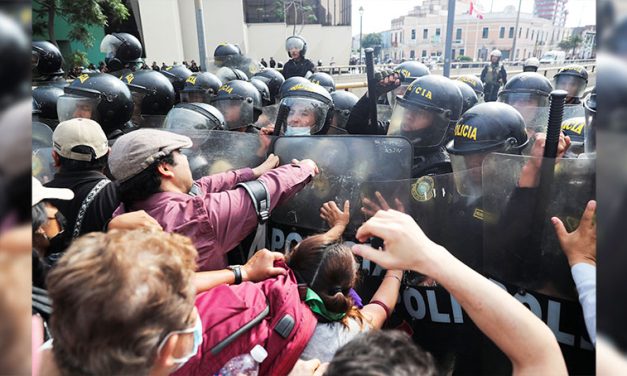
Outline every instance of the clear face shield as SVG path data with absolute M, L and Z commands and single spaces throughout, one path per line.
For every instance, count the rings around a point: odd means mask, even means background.
M 178 107 L 170 109 L 163 123 L 163 129 L 204 130 L 210 130 L 219 129 L 219 127 L 215 121 L 200 113 L 188 108 Z
M 346 125 L 351 112 L 350 110 L 345 109 L 343 110 L 334 110 L 334 112 L 332 120 L 331 125 L 327 134 L 349 134 L 346 130 Z
M 497 101 L 511 105 L 520 113 L 525 121 L 526 129 L 528 136 L 531 137 L 538 132 L 544 132 L 547 126 L 549 110 L 549 99 L 548 95 L 526 92 L 500 92 Z
M 209 104 L 211 99 L 211 95 L 206 92 L 202 91 L 189 91 L 187 92 L 181 92 L 180 95 L 181 102 L 186 103 L 205 103 Z
M 450 153 L 451 164 L 453 171 L 453 175 L 457 191 L 461 196 L 476 197 L 481 196 L 482 192 L 482 171 L 481 167 L 484 159 L 491 152 L 480 152 L 478 153 L 459 155 Z
M 123 42 L 112 34 L 108 34 L 102 39 L 100 46 L 100 52 L 104 53 L 107 59 L 114 57 L 118 49 Z
M 425 147 L 429 147 L 436 146 L 441 144 L 447 132 L 449 125 L 449 111 L 433 108 L 411 105 L 399 97 L 391 118 L 387 134 L 390 135 L 404 136 L 410 140 L 414 146 Z
M 75 118 L 86 118 L 99 121 L 99 115 L 97 109 L 100 99 L 95 97 L 84 97 L 66 94 L 59 97 L 57 103 L 57 113 L 60 122 Z
M 555 78 L 555 90 L 564 90 L 568 93 L 568 97 L 581 97 L 587 85 L 586 81 L 583 78 L 571 75 L 567 75 L 563 74 Z
M 287 136 L 298 135 L 309 135 L 318 133 L 324 127 L 328 111 L 329 111 L 329 106 L 315 99 L 307 98 L 297 98 L 289 97 L 281 100 L 280 107 L 288 107 L 288 112 L 285 129 L 281 129 L 281 135 Z
M 396 104 L 396 99 L 397 95 L 402 97 L 405 93 L 409 84 L 409 83 L 405 84 L 401 84 L 400 86 L 393 90 L 387 93 L 387 97 L 389 105 L 393 108 Z
M 304 42 L 299 38 L 288 38 L 286 41 L 286 50 L 292 58 L 300 57 L 300 54 L 304 47 Z
M 223 114 L 228 130 L 234 130 L 246 127 L 253 124 L 254 112 L 253 101 L 249 98 L 244 99 L 227 99 L 217 100 L 211 103 Z

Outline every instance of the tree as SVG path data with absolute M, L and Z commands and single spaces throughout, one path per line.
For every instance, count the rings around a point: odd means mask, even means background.
M 33 32 L 36 34 L 44 34 L 47 28 L 48 39 L 57 46 L 55 31 L 55 18 L 59 16 L 63 17 L 71 26 L 68 36 L 69 40 L 81 42 L 87 48 L 92 48 L 94 41 L 93 37 L 88 30 L 89 25 L 108 26 L 108 20 L 105 13 L 110 14 L 113 20 L 125 21 L 130 14 L 123 0 L 33 0 L 39 7 L 33 7 Z
M 376 46 L 380 46 L 382 43 L 382 37 L 380 33 L 371 33 L 364 36 L 362 42 L 362 46 L 364 49 L 370 47 L 375 48 Z
M 571 50 L 571 56 L 574 56 L 575 52 L 576 49 L 581 45 L 583 41 L 580 35 L 574 35 L 570 37 L 559 42 L 558 47 L 559 48 L 565 51 L 567 51 Z

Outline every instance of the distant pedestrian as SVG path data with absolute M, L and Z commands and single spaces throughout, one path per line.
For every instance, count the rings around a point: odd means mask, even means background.
M 263 67 L 266 68 L 268 67 L 268 63 L 266 62 L 264 58 L 263 59 L 262 57 L 260 62 Z
M 274 57 L 270 57 L 269 64 L 270 68 L 275 68 L 276 66 L 276 61 L 272 58 Z

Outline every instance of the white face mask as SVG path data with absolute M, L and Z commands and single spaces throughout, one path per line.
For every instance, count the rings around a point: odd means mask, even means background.
M 310 128 L 308 127 L 296 127 L 286 126 L 285 136 L 295 136 L 306 135 L 310 135 Z
M 179 369 L 193 357 L 197 354 L 200 347 L 203 341 L 203 330 L 202 323 L 201 319 L 199 315 L 196 310 L 197 319 L 196 320 L 195 327 L 181 330 L 173 331 L 167 334 L 161 342 L 158 347 L 158 353 L 160 353 L 163 347 L 167 341 L 172 335 L 177 334 L 182 334 L 193 333 L 193 345 L 189 353 L 179 358 L 176 358 L 173 360 L 176 365 L 175 369 L 171 372 L 173 372 Z

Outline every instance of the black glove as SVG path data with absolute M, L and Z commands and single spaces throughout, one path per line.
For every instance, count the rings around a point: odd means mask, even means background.
M 399 73 L 389 70 L 383 70 L 381 71 L 376 71 L 374 77 L 377 82 L 375 89 L 377 98 L 378 97 L 386 93 L 395 89 L 400 86 L 400 77 Z

